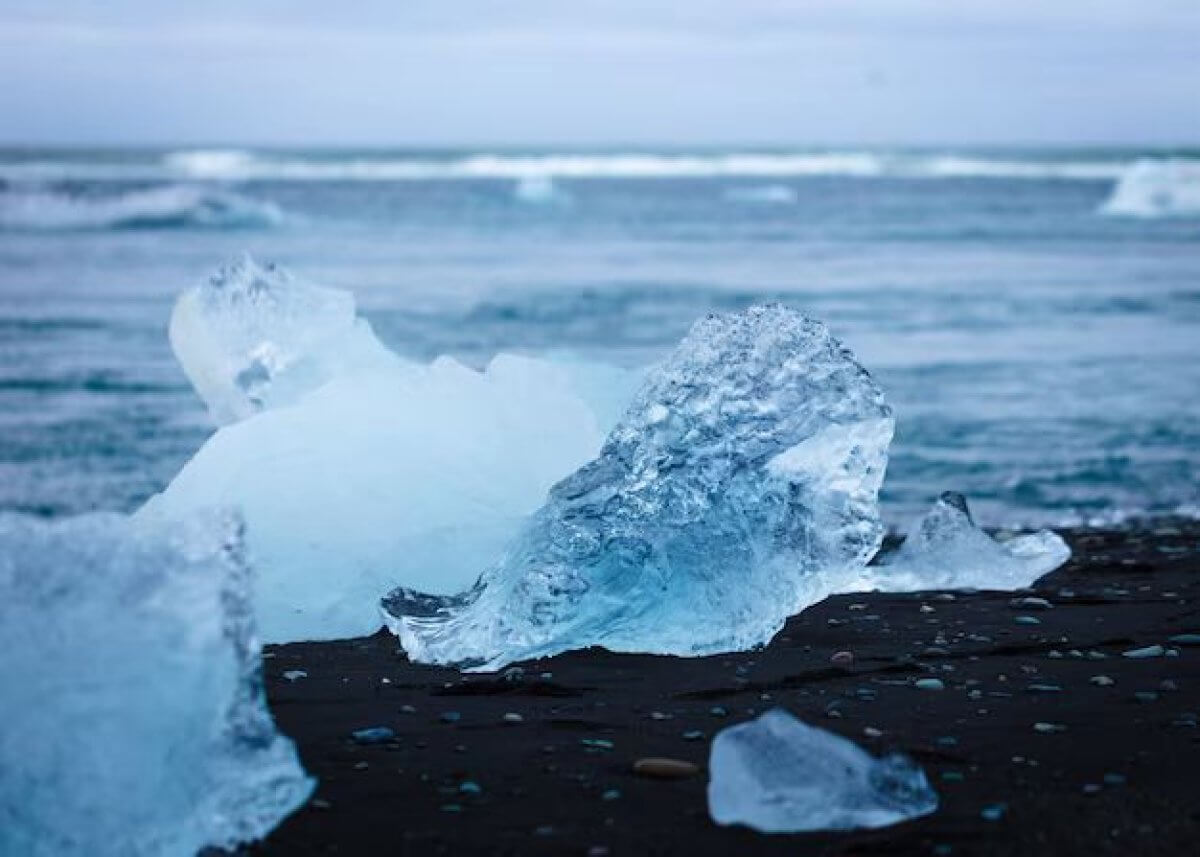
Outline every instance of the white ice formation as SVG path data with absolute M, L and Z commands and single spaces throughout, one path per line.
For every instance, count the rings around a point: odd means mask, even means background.
M 623 371 L 500 354 L 481 372 L 444 357 L 428 365 L 401 359 L 377 341 L 348 293 L 309 285 L 246 259 L 181 297 L 171 324 L 171 340 L 179 360 L 212 413 L 224 423 L 164 491 L 139 512 L 184 520 L 200 509 L 223 505 L 240 508 L 247 524 L 247 545 L 257 573 L 256 605 L 260 631 L 267 642 L 342 638 L 370 634 L 381 626 L 379 599 L 397 584 L 436 594 L 454 593 L 470 586 L 540 504 L 553 483 L 595 455 L 612 420 L 611 389 L 622 387 Z
M 745 649 L 767 642 L 790 614 L 858 582 L 866 562 L 879 547 L 882 531 L 876 502 L 894 422 L 879 387 L 823 325 L 778 305 L 700 320 L 669 358 L 650 373 L 597 457 L 553 487 L 546 502 L 474 588 L 455 598 L 439 599 L 402 587 L 384 601 L 390 624 L 412 659 L 488 670 L 515 661 L 597 644 L 613 650 L 693 655 Z
M 213 513 L 178 526 L 102 513 L 54 522 L 14 515 L 0 516 L 0 679 L 5 704 L 0 723 L 0 854 L 30 857 L 190 857 L 208 846 L 227 848 L 262 837 L 306 799 L 313 787 L 298 763 L 292 742 L 278 734 L 265 706 L 250 601 L 251 584 L 236 516 Z
M 1145 218 L 1200 217 L 1200 160 L 1172 159 L 1142 159 L 1128 167 L 1117 182 L 1110 196 L 1100 209 L 1103 214 Z
M 1004 590 L 1028 587 L 1040 577 L 1063 565 L 1070 557 L 1070 549 L 1061 537 L 1049 530 L 1015 536 L 1001 543 L 975 525 L 962 494 L 947 492 L 941 495 L 927 514 L 915 524 L 898 550 L 882 557 L 879 564 L 868 569 L 872 584 L 886 591 L 910 591 L 930 589 L 981 589 Z
M 778 707 L 751 721 L 726 728 L 717 734 L 710 749 L 708 805 L 711 818 L 720 825 L 742 824 L 765 834 L 883 827 L 935 812 L 939 802 L 923 771 L 908 758 L 897 754 L 875 758 L 846 738 L 804 723 Z

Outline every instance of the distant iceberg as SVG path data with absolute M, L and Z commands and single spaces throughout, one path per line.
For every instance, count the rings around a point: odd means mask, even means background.
M 883 536 L 876 503 L 893 429 L 892 414 L 875 382 L 823 325 L 782 306 L 758 306 L 737 314 L 710 316 L 697 323 L 671 356 L 650 374 L 596 457 L 554 486 L 546 502 L 474 588 L 454 598 L 438 599 L 403 587 L 384 600 L 390 624 L 413 660 L 493 670 L 509 662 L 595 645 L 618 651 L 692 655 L 747 649 L 768 642 L 788 616 L 834 592 L 854 586 Z
M 1200 160 L 1168 159 L 1162 160 L 1144 159 L 1136 162 L 1124 171 L 1101 210 L 1102 214 L 1146 218 L 1193 217 L 1200 216 Z
M 228 848 L 262 837 L 306 800 L 314 785 L 300 767 L 292 742 L 276 731 L 263 699 L 259 652 L 250 604 L 251 583 L 237 517 L 215 512 L 173 526 L 111 514 L 95 514 L 55 522 L 0 514 L 0 682 L 5 690 L 0 727 L 0 854 L 36 857 L 190 857 L 209 847 Z
M 936 501 L 931 510 L 911 529 L 898 551 L 881 558 L 880 563 L 871 568 L 871 583 L 884 591 L 911 591 L 929 589 L 1018 589 L 1030 586 L 1039 578 L 1064 564 L 1071 557 L 1070 549 L 1061 537 L 1048 530 L 1013 537 L 1003 543 L 994 539 L 978 527 L 972 519 L 965 499 L 961 494 L 946 492 Z
M 754 720 L 724 729 L 713 740 L 709 766 L 708 807 L 712 819 L 720 825 L 742 824 L 762 833 L 788 833 L 885 827 L 936 811 L 939 801 L 922 770 L 908 758 L 897 753 L 877 759 L 847 739 L 805 723 L 781 709 L 772 709 Z
M 196 228 L 223 229 L 272 227 L 285 220 L 284 212 L 275 204 L 226 190 L 188 185 L 165 185 L 109 195 L 79 195 L 57 190 L 33 188 L 12 188 L 0 191 L 0 229 L 16 231 L 72 231 L 134 229 Z
M 569 201 L 569 195 L 548 175 L 532 174 L 518 178 L 514 188 L 514 198 L 521 202 L 533 204 L 559 204 Z
M 595 456 L 613 420 L 613 391 L 633 384 L 634 374 L 601 366 L 499 355 L 481 372 L 444 357 L 427 365 L 399 358 L 376 340 L 367 322 L 357 318 L 351 294 L 310 285 L 247 258 L 180 297 L 171 324 L 172 345 L 186 372 L 218 421 L 224 423 L 162 493 L 137 513 L 183 520 L 211 506 L 236 506 L 246 516 L 248 548 L 258 571 L 256 601 L 262 635 L 269 642 L 343 638 L 369 634 L 382 626 L 378 600 L 398 584 L 441 595 L 467 589 L 504 548 L 556 481 Z

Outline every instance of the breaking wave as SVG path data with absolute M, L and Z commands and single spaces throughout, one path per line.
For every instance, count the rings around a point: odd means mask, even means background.
M 168 185 L 103 196 L 72 194 L 64 191 L 41 189 L 11 189 L 0 192 L 0 230 L 57 231 L 174 228 L 264 228 L 279 224 L 285 218 L 282 210 L 273 203 L 210 187 L 183 185 Z
M 490 179 L 517 181 L 538 177 L 554 179 L 596 178 L 637 179 L 730 177 L 752 178 L 829 177 L 927 179 L 985 178 L 1043 180 L 1114 180 L 1130 165 L 1129 157 L 1083 158 L 1042 154 L 994 156 L 928 152 L 836 151 L 624 152 L 452 153 L 439 154 L 394 152 L 342 153 L 197 149 L 175 151 L 136 160 L 58 156 L 0 161 L 0 178 L 29 181 L 78 180 L 203 181 L 404 181 Z
M 1200 216 L 1200 160 L 1173 159 L 1169 160 L 1147 160 L 1139 160 L 1123 172 L 1109 197 L 1101 207 L 1100 212 L 1107 215 L 1152 218 Z

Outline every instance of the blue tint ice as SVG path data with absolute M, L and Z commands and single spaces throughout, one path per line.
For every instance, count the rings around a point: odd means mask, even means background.
M 907 591 L 927 589 L 1016 589 L 1030 586 L 1034 581 L 1065 563 L 1070 556 L 1070 549 L 1061 537 L 1049 530 L 1015 536 L 1001 543 L 975 525 L 962 494 L 947 492 L 941 495 L 930 510 L 911 530 L 899 550 L 881 558 L 880 563 L 870 568 L 871 583 L 886 591 Z
M 257 571 L 256 609 L 263 638 L 271 642 L 352 637 L 372 633 L 380 628 L 379 599 L 398 584 L 442 595 L 464 590 L 493 562 L 556 481 L 595 456 L 614 417 L 611 391 L 629 386 L 624 371 L 500 354 L 481 373 L 446 357 L 425 365 L 396 357 L 375 339 L 347 293 L 304 284 L 282 272 L 245 261 L 181 297 L 171 336 L 180 361 L 215 414 L 244 418 L 215 432 L 167 488 L 140 511 L 182 520 L 209 506 L 237 506 L 246 517 L 248 546 Z
M 337 376 L 390 363 L 397 359 L 378 342 L 366 321 L 357 318 L 354 297 L 348 292 L 309 284 L 272 265 L 260 266 L 248 257 L 221 269 L 205 283 L 181 293 L 172 312 L 169 335 L 176 358 L 217 423 L 224 424 L 243 419 L 266 408 L 290 403 Z
M 923 771 L 905 756 L 891 755 L 877 759 L 845 738 L 804 723 L 781 709 L 772 709 L 757 719 L 721 730 L 712 743 L 709 766 L 708 807 L 713 820 L 720 825 L 743 824 L 765 834 L 883 827 L 936 811 L 938 800 Z
M 262 837 L 306 799 L 313 785 L 299 765 L 291 741 L 277 734 L 262 697 L 259 650 L 249 601 L 251 585 L 237 520 L 217 514 L 174 527 L 104 513 L 51 522 L 15 515 L 0 516 L 0 676 L 4 702 L 0 736 L 0 854 L 33 857 L 190 857 L 206 846 L 228 847 Z
M 821 324 L 782 306 L 758 306 L 744 312 L 701 319 L 665 363 L 651 372 L 596 458 L 554 486 L 546 502 L 473 589 L 454 599 L 435 599 L 402 588 L 385 599 L 390 625 L 413 660 L 493 669 L 512 661 L 598 644 L 613 650 L 689 655 L 745 649 L 766 643 L 789 615 L 859 581 L 865 563 L 879 547 L 882 531 L 876 502 L 894 422 L 878 386 Z

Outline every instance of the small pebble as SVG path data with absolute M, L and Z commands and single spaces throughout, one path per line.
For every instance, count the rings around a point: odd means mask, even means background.
M 1149 646 L 1128 650 L 1122 653 L 1124 657 L 1132 659 L 1142 659 L 1162 657 L 1165 651 L 1163 646 L 1156 644 Z
M 699 771 L 699 767 L 692 762 L 670 758 L 651 757 L 639 759 L 632 766 L 633 772 L 637 775 L 650 778 L 661 779 L 683 779 L 696 775 Z

